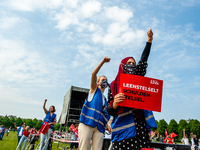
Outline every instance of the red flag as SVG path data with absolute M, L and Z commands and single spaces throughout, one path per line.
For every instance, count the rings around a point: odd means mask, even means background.
M 173 138 L 177 136 L 179 136 L 173 132 L 170 134 L 171 138 Z

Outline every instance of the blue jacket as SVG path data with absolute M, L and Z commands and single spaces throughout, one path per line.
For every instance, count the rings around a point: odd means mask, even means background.
M 17 134 L 18 136 L 21 129 L 22 128 L 22 134 L 23 132 L 23 127 L 20 127 L 19 126 Z
M 123 113 L 118 114 L 113 120 L 111 124 L 112 132 L 112 136 L 111 138 L 112 142 L 115 142 L 130 138 L 134 138 L 132 137 L 136 136 L 136 130 L 135 123 L 134 119 L 133 110 L 132 108 L 124 107 L 124 109 Z M 143 110 L 144 112 L 144 116 L 147 123 L 146 126 L 147 129 L 150 130 L 150 128 L 157 128 L 157 127 L 154 116 L 153 115 L 152 111 Z
M 93 128 L 97 126 L 98 130 L 103 133 L 105 132 L 105 127 L 107 123 L 110 118 L 110 116 L 107 112 L 107 108 L 105 107 L 103 107 L 102 95 L 101 91 L 97 86 L 97 90 L 96 90 L 93 98 L 91 102 L 88 102 L 86 98 L 86 100 L 84 104 L 82 109 L 80 118 L 80 122 L 84 123 L 86 125 L 93 127 Z M 105 98 L 105 106 L 107 106 L 107 101 Z
M 0 133 L 4 134 L 5 130 L 5 127 L 1 127 L 2 132 Z
M 49 111 L 48 111 L 45 118 L 44 119 L 42 125 L 44 122 L 44 121 L 48 123 L 50 123 L 54 122 L 54 120 L 56 116 L 55 112 L 52 116 L 51 116 Z M 52 129 L 53 129 L 54 125 L 53 124 L 49 127 Z

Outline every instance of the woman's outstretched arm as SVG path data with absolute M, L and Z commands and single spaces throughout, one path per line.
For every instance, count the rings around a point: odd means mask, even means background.
M 89 94 L 91 94 L 96 90 L 97 86 L 97 81 L 96 83 L 97 78 L 97 74 L 103 65 L 105 63 L 110 61 L 110 58 L 108 57 L 104 57 L 104 58 L 97 66 L 93 71 L 92 74 L 91 79 L 90 90 Z

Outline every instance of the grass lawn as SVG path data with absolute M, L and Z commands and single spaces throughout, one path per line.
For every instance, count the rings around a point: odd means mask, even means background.
M 0 141 L 0 150 L 15 150 L 17 146 L 17 131 L 13 132 L 15 131 L 10 131 L 8 136 L 7 137 L 5 133 L 2 141 Z M 57 150 L 57 142 L 53 142 L 52 150 Z M 38 142 L 35 143 L 38 144 Z M 27 143 L 28 145 L 28 142 Z

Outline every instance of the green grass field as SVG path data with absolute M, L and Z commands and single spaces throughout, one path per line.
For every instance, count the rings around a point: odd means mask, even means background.
M 6 133 L 4 136 L 2 141 L 0 141 L 0 150 L 15 150 L 17 146 L 17 132 L 10 131 L 8 136 L 6 136 Z M 53 142 L 52 150 L 57 150 L 57 142 Z M 35 143 L 38 144 L 38 142 Z M 27 143 L 28 145 L 28 142 Z

